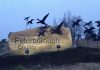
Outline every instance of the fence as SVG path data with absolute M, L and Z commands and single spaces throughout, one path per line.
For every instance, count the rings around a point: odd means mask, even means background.
M 79 47 L 83 47 L 96 48 L 100 48 L 100 41 L 96 41 L 90 40 L 80 39 L 82 40 L 77 40 L 76 43 L 77 46 Z

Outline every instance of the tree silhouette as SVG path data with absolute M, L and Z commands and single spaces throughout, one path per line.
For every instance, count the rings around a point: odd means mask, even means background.
M 2 39 L 0 42 L 1 43 L 6 43 L 7 42 L 6 39 Z
M 93 26 L 89 28 L 85 27 L 84 26 L 85 30 L 84 31 L 85 39 L 87 39 L 91 38 L 92 35 L 94 35 L 94 30 L 95 28 Z
M 100 21 L 96 21 L 95 23 L 97 23 L 97 27 L 99 28 L 98 31 L 98 40 L 100 40 Z
M 66 14 L 64 12 L 63 22 L 64 20 L 64 27 L 68 27 L 69 20 L 67 23 Z
M 85 38 L 87 41 L 87 47 L 89 47 L 89 41 L 90 39 L 95 40 L 97 39 L 97 36 L 94 32 L 95 27 L 92 25 L 92 21 L 90 21 L 90 22 L 85 24 L 84 27 L 85 28 L 84 32 Z M 85 26 L 89 26 L 90 27 L 85 27 Z
M 72 27 L 79 26 L 80 26 L 79 23 L 81 20 L 79 19 L 76 21 L 72 21 L 73 23 Z
M 54 20 L 54 26 L 57 26 L 57 23 L 55 17 Z
M 77 21 L 71 21 L 73 22 L 72 25 L 73 30 L 72 28 L 73 35 L 73 39 L 74 47 L 76 47 L 76 42 L 77 44 L 76 40 L 76 37 L 78 37 L 78 33 L 79 35 L 78 30 L 79 26 L 80 28 L 80 23 L 79 25 L 80 21 L 83 21 L 81 19 L 77 19 Z M 78 41 L 79 43 L 79 40 Z
M 84 24 L 82 20 L 81 16 L 71 16 L 71 12 L 69 10 L 67 16 L 67 21 L 66 18 L 65 14 L 63 20 L 64 18 L 67 22 L 65 24 L 64 22 L 64 27 L 66 27 L 70 28 L 72 37 L 73 46 L 76 46 L 76 40 L 79 39 L 80 35 L 82 37 L 81 35 L 83 31 L 83 24 Z M 80 23 L 81 23 L 81 24 L 80 25 Z
M 100 39 L 100 21 L 95 21 L 96 24 L 97 22 L 97 27 L 99 28 L 98 31 L 97 42 L 97 49 L 98 47 L 98 42 Z
M 81 34 L 78 33 L 78 39 L 77 37 L 78 41 L 81 37 Z
M 71 15 L 71 11 L 68 11 L 67 20 L 66 19 L 67 23 L 66 26 L 68 26 L 70 28 L 73 26 L 71 25 L 72 23 L 71 19 L 72 21 Z M 65 13 L 65 15 L 66 15 L 66 14 Z
M 0 42 L 0 46 L 1 48 L 6 47 L 7 41 L 6 39 L 2 39 Z

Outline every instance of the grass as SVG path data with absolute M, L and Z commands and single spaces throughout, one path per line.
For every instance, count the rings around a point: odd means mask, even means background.
M 84 62 L 82 63 L 87 63 L 87 62 L 89 63 L 94 62 L 99 63 L 100 61 L 100 52 L 99 48 L 98 50 L 95 48 L 70 48 L 72 49 L 67 49 L 64 51 L 55 52 L 47 53 L 41 53 L 36 55 L 26 56 L 6 56 L 0 57 L 0 66 L 3 66 L 1 67 L 5 66 L 9 66 L 24 65 L 40 65 L 38 64 L 43 65 L 59 65 L 68 64 L 79 63 Z M 23 66 L 18 66 L 18 68 L 20 68 Z
M 22 65 L 18 65 L 15 69 L 16 70 L 24 70 L 24 67 Z

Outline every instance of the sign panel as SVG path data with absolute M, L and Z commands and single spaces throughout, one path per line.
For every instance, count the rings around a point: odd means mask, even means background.
M 71 48 L 72 47 L 72 43 L 71 32 L 69 29 L 70 28 L 65 28 L 63 27 L 61 28 L 62 34 L 59 34 L 55 33 L 51 34 L 50 29 L 50 28 L 45 29 L 47 30 L 44 34 L 39 36 L 38 31 L 39 33 L 39 28 L 35 28 L 22 31 L 17 32 L 13 32 L 9 34 L 9 47 L 11 51 L 11 54 L 16 55 L 30 55 L 39 53 L 44 52 L 48 52 L 59 51 L 63 50 L 62 51 L 68 48 Z

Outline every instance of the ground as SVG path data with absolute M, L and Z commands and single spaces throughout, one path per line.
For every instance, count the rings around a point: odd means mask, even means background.
M 75 64 L 69 65 L 64 65 L 56 66 L 54 65 L 50 66 L 52 65 L 43 66 L 39 65 L 35 66 L 34 65 L 26 66 L 22 66 L 20 65 L 15 67 L 5 68 L 0 68 L 0 70 L 100 70 L 100 63 L 79 63 Z
M 0 70 L 100 70 L 100 49 L 88 48 L 74 48 L 70 49 L 66 49 L 65 51 L 54 52 L 50 53 L 41 53 L 36 55 L 28 56 L 4 56 L 0 57 Z

